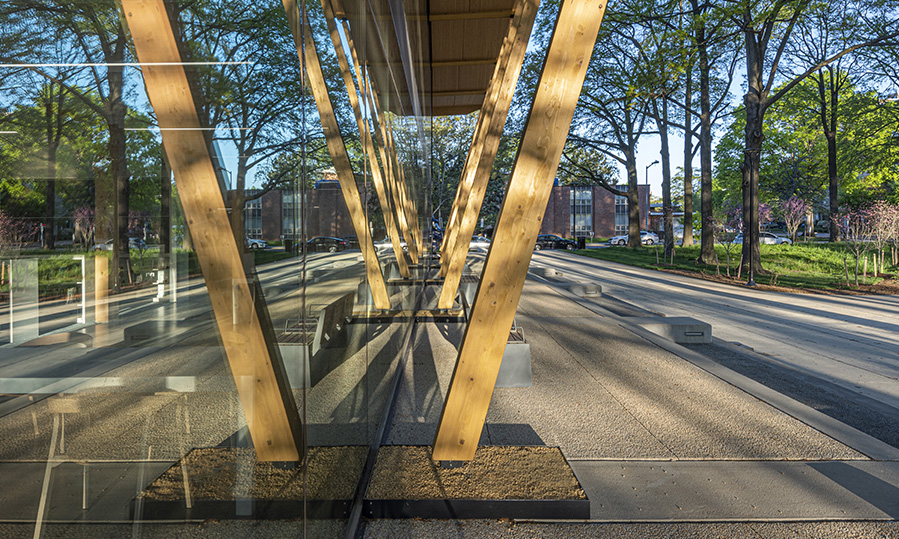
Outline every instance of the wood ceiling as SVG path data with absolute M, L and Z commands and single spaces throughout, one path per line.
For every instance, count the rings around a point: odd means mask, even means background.
M 513 14 L 513 0 L 331 0 L 337 18 L 349 20 L 355 43 L 363 62 L 369 66 L 373 82 L 381 97 L 382 106 L 400 115 L 442 116 L 468 113 L 480 109 Z

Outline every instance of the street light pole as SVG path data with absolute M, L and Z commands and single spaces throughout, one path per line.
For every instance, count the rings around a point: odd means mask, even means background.
M 648 231 L 649 230 L 650 196 L 649 192 L 648 171 L 650 167 L 660 162 L 656 160 L 651 163 L 645 167 L 645 178 L 647 201 L 645 211 L 645 225 L 644 229 Z

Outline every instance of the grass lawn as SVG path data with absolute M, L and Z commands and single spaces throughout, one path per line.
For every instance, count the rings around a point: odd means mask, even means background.
M 899 282 L 896 275 L 898 268 L 893 265 L 885 268 L 888 273 L 874 276 L 870 252 L 867 278 L 863 278 L 863 260 L 859 266 L 859 277 L 860 287 L 855 287 L 854 272 L 855 260 L 844 244 L 814 243 L 799 243 L 791 245 L 761 245 L 763 272 L 756 275 L 756 283 L 760 285 L 793 289 L 828 291 L 851 291 L 881 293 L 899 293 Z M 745 273 L 737 280 L 736 273 L 742 246 L 738 244 L 730 246 L 730 277 L 728 277 L 728 254 L 726 246 L 719 244 L 715 247 L 719 260 L 719 265 L 697 264 L 700 246 L 676 247 L 673 263 L 663 260 L 663 250 L 662 246 L 642 247 L 635 250 L 619 247 L 580 250 L 574 251 L 581 255 L 651 269 L 673 272 L 742 285 L 746 280 Z M 849 271 L 850 286 L 847 286 L 844 258 Z

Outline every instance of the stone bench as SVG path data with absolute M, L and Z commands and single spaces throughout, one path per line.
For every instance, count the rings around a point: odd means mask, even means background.
M 87 348 L 93 347 L 93 336 L 82 332 L 61 332 L 44 335 L 26 342 L 19 346 L 25 347 L 48 346 L 52 345 L 63 346 L 77 346 Z
M 528 387 L 533 386 L 531 363 L 530 346 L 524 337 L 522 328 L 513 325 L 503 356 L 495 387 L 503 388 Z
M 630 322 L 651 332 L 666 338 L 676 343 L 687 344 L 703 344 L 711 342 L 711 325 L 689 317 L 637 317 L 626 319 Z
M 335 346 L 346 333 L 348 323 L 352 317 L 355 293 L 350 292 L 323 308 L 316 317 L 290 323 L 278 334 L 277 339 L 283 363 L 288 376 L 291 388 L 310 387 L 310 359 L 322 349 Z
M 602 295 L 602 289 L 601 285 L 593 283 L 571 283 L 567 285 L 568 290 L 575 295 L 583 298 L 590 297 L 598 297 Z

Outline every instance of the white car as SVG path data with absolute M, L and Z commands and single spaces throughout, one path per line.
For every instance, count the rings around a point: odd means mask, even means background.
M 373 243 L 376 250 L 377 254 L 381 254 L 383 252 L 392 252 L 393 247 L 391 241 L 389 237 L 386 237 L 379 241 Z M 408 247 L 403 237 L 400 237 L 400 246 L 404 252 L 408 253 Z
M 792 244 L 792 240 L 786 237 L 778 236 L 774 234 L 766 232 L 760 232 L 759 240 L 760 244 L 784 244 L 788 245 Z M 739 233 L 731 243 L 738 244 L 743 244 L 743 234 Z
M 652 245 L 660 242 L 657 234 L 645 230 L 641 232 L 641 243 L 644 245 Z M 612 237 L 609 241 L 610 245 L 616 245 L 623 246 L 627 244 L 629 235 L 620 235 Z
M 469 251 L 474 251 L 489 250 L 490 244 L 490 239 L 483 236 L 477 235 L 473 236 L 469 246 Z
M 246 240 L 246 244 L 249 249 L 265 249 L 269 247 L 266 241 L 259 239 L 255 239 L 247 237 Z

